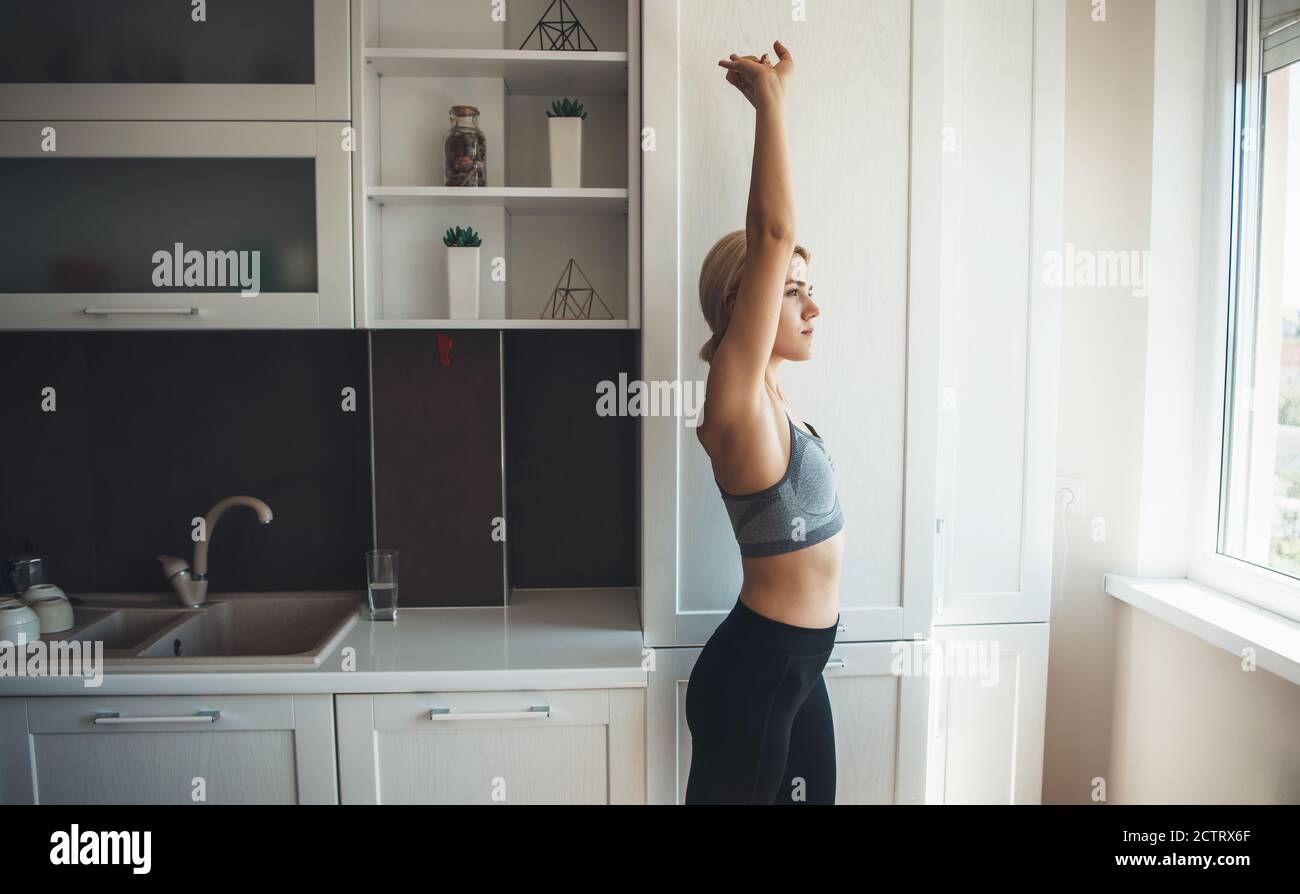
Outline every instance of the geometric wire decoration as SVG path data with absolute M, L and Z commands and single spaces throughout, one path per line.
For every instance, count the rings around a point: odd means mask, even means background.
M 539 50 L 597 50 L 596 46 L 579 21 L 565 0 L 553 0 L 519 48 L 524 50 L 534 34 L 538 35 Z M 559 6 L 559 19 L 550 21 L 546 18 L 558 2 Z M 582 37 L 585 36 L 591 47 L 583 47 Z M 571 22 L 565 18 L 566 10 L 572 18 Z M 577 40 L 576 46 L 571 39 L 576 34 Z M 545 39 L 549 39 L 550 46 L 543 45 Z
M 540 319 L 591 319 L 593 300 L 598 301 L 605 311 L 608 319 L 614 319 L 614 315 L 592 286 L 589 280 L 577 264 L 571 257 L 541 315 Z M 574 287 L 573 282 L 573 272 L 576 269 L 583 282 L 587 283 L 585 287 Z

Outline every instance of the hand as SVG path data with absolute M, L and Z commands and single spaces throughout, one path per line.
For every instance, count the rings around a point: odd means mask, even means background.
M 719 60 L 719 65 L 727 69 L 726 80 L 738 89 L 757 108 L 760 103 L 775 99 L 785 99 L 786 85 L 794 70 L 794 61 L 787 48 L 778 39 L 773 45 L 778 61 L 772 65 L 766 52 L 761 58 L 752 55 L 740 56 L 733 54 L 726 60 Z

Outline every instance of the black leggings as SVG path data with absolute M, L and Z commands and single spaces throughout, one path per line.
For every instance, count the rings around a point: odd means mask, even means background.
M 833 649 L 838 623 L 822 629 L 788 625 L 756 612 L 739 600 L 707 641 L 689 677 L 685 705 L 687 723 L 692 736 L 692 755 L 685 800 L 686 804 L 834 804 L 836 782 L 834 729 L 830 703 L 822 673 Z

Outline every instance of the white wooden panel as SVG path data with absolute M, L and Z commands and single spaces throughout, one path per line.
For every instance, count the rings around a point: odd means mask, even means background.
M 377 753 L 381 804 L 598 804 L 606 802 L 606 735 L 604 727 L 592 725 L 529 729 L 433 729 L 423 732 L 384 732 L 377 734 Z
M 338 804 L 338 773 L 335 742 L 335 723 L 333 697 L 328 694 L 298 694 L 293 696 L 297 795 L 297 804 Z
M 207 803 L 335 803 L 332 720 L 328 697 L 272 695 L 264 696 L 170 696 L 27 698 L 28 759 L 35 773 L 39 803 L 91 804 L 98 803 L 193 803 L 194 778 L 204 779 Z M 190 724 L 168 721 L 106 725 L 92 722 L 98 712 L 117 712 L 125 718 L 190 716 L 212 708 L 221 712 L 214 722 Z
M 837 644 L 825 672 L 835 729 L 837 775 L 836 804 L 920 804 L 924 798 L 926 769 L 925 743 L 930 682 L 920 673 L 929 645 L 910 642 Z M 656 804 L 684 804 L 692 752 L 691 737 L 685 714 L 686 686 L 700 649 L 656 648 L 647 701 L 648 769 L 649 800 Z M 899 656 L 912 653 L 920 657 L 914 664 L 899 663 Z
M 30 738 L 28 731 L 26 705 L 27 700 L 23 698 L 8 697 L 0 699 L 0 805 L 36 804 L 34 768 L 31 761 Z
M 936 664 L 941 658 L 949 673 L 932 675 L 932 719 L 928 762 L 927 801 L 951 804 L 1035 804 L 1041 802 L 1049 627 L 1047 623 L 935 628 Z
M 343 803 L 478 803 L 549 804 L 645 803 L 644 694 L 630 690 L 550 690 L 537 692 L 449 692 L 335 696 L 339 735 L 340 792 Z M 549 716 L 505 718 L 490 715 L 525 710 L 540 703 L 550 706 Z M 433 720 L 428 713 L 433 707 L 450 709 L 451 715 Z M 489 715 L 462 719 L 463 714 Z
M 945 2 L 936 35 L 944 47 L 942 100 L 945 150 L 941 164 L 940 283 L 940 417 L 937 513 L 943 521 L 943 571 L 935 624 L 965 624 L 987 621 L 1046 620 L 1049 607 L 1055 437 L 1055 369 L 1059 325 L 1056 290 L 1043 277 L 1048 252 L 1060 248 L 1061 155 L 1064 13 L 1060 0 L 995 0 L 977 5 Z
M 646 804 L 646 694 L 643 688 L 608 690 L 609 706 L 608 749 L 609 777 L 608 804 Z
M 835 5 L 801 23 L 789 45 L 798 65 L 789 121 L 800 242 L 813 252 L 812 279 L 821 311 L 816 358 L 809 364 L 788 364 L 782 376 L 798 412 L 824 434 L 837 461 L 847 540 L 841 597 L 845 639 L 891 639 L 906 635 L 902 583 L 907 365 L 907 270 L 911 4 L 905 0 Z M 709 333 L 699 308 L 698 279 L 702 260 L 718 238 L 744 226 L 752 158 L 754 111 L 723 79 L 715 61 L 733 50 L 748 51 L 789 25 L 787 8 L 749 0 L 729 0 L 707 4 L 646 4 L 644 20 L 644 125 L 655 129 L 657 148 L 645 154 L 645 288 L 656 300 L 645 307 L 643 367 L 646 380 L 704 382 L 708 369 L 696 356 Z M 741 582 L 740 557 L 707 458 L 692 430 L 679 419 L 643 419 L 645 543 L 644 574 L 648 641 L 657 644 L 701 644 L 735 601 Z M 834 93 L 818 90 L 816 85 L 834 81 Z
M 296 800 L 293 733 L 289 730 L 246 731 L 126 732 L 110 735 L 86 734 L 35 735 L 33 749 L 40 803 L 49 804 L 193 804 L 194 778 L 203 778 L 207 804 L 293 804 Z
M 946 197 L 953 216 L 945 253 L 951 253 L 953 277 L 945 284 L 944 328 L 948 343 L 946 384 L 954 389 L 952 510 L 946 518 L 952 545 L 949 555 L 950 588 L 958 593 L 1020 590 L 1025 430 L 1024 416 L 1028 313 L 1032 58 L 1032 3 L 1027 0 L 992 0 L 976 9 L 969 4 L 947 3 L 944 35 L 947 58 L 945 77 L 946 122 L 954 131 L 958 149 L 952 153 Z

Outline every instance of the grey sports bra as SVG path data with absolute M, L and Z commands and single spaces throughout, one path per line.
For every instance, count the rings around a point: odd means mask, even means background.
M 810 424 L 812 436 L 797 427 L 787 411 L 790 434 L 790 457 L 785 474 L 776 484 L 755 493 L 743 495 L 730 494 L 718 484 L 743 557 L 771 556 L 803 549 L 828 539 L 843 528 L 843 517 L 835 486 L 833 462 L 824 442 Z

